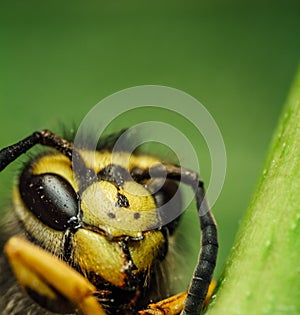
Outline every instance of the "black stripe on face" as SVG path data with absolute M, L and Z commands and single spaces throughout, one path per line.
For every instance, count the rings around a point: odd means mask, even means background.
M 118 193 L 117 196 L 117 201 L 115 205 L 116 207 L 120 207 L 129 208 L 130 206 L 129 202 L 126 196 L 120 193 Z

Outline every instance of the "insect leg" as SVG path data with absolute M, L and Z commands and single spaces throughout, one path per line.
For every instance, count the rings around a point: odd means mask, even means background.
M 187 292 L 184 292 L 177 294 L 161 301 L 151 304 L 149 304 L 146 310 L 139 311 L 139 315 L 173 315 L 180 314 L 178 313 L 182 310 L 187 294 Z
M 147 309 L 139 311 L 139 315 L 177 315 L 183 310 L 185 301 L 187 296 L 187 292 L 182 292 L 180 293 L 175 295 L 161 301 L 147 305 Z M 209 286 L 208 292 L 204 302 L 204 305 L 206 305 L 210 299 L 216 286 L 216 282 L 212 281 Z

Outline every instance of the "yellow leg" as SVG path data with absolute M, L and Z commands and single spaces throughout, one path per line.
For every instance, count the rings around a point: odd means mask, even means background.
M 217 281 L 213 280 L 212 280 L 209 286 L 207 294 L 204 302 L 204 306 L 207 306 L 208 303 L 213 294 L 217 284 Z
M 187 292 L 183 292 L 158 302 L 157 303 L 149 304 L 147 309 L 145 310 L 139 311 L 139 315 L 178 315 L 183 309 L 185 301 L 187 294 Z M 204 305 L 207 305 L 208 302 L 211 297 L 216 286 L 216 281 L 212 281 L 209 287 L 207 295 L 205 300 Z
M 106 315 L 101 306 L 93 296 L 96 289 L 89 281 L 56 257 L 20 237 L 13 237 L 5 244 L 5 252 L 9 260 L 16 277 L 20 283 L 25 288 L 29 288 L 39 294 L 54 300 L 57 295 L 56 291 L 81 309 L 85 315 Z
M 187 294 L 186 292 L 183 292 L 158 302 L 157 303 L 149 304 L 147 309 L 145 310 L 139 311 L 140 315 L 174 315 L 179 314 L 183 308 L 184 304 Z

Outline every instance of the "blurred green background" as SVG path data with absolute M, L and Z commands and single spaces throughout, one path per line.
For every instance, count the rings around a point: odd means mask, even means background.
M 227 151 L 228 164 L 226 181 L 221 195 L 213 209 L 219 225 L 220 245 L 220 256 L 218 264 L 218 274 L 222 269 L 241 218 L 246 208 L 263 164 L 271 137 L 300 59 L 300 5 L 298 1 L 253 1 L 249 2 L 231 1 L 101 1 L 32 1 L 0 0 L 0 148 L 9 145 L 35 130 L 44 128 L 55 129 L 63 122 L 67 128 L 79 122 L 92 107 L 103 98 L 121 89 L 142 84 L 154 84 L 170 86 L 185 91 L 203 103 L 214 117 L 223 135 Z M 2 173 L 0 184 L 0 200 L 8 199 L 11 183 L 21 163 L 17 162 Z M 182 228 L 183 234 L 191 223 L 187 219 Z M 209 168 L 209 161 L 204 159 L 201 169 Z

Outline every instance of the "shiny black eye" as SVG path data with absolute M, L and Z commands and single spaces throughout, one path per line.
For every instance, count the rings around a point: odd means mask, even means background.
M 54 229 L 60 231 L 64 230 L 68 227 L 68 223 L 76 218 L 78 211 L 77 195 L 70 184 L 65 179 L 58 175 L 54 174 L 47 174 L 35 175 L 23 174 L 20 179 L 19 189 L 23 201 L 29 210 L 40 220 L 45 224 Z

